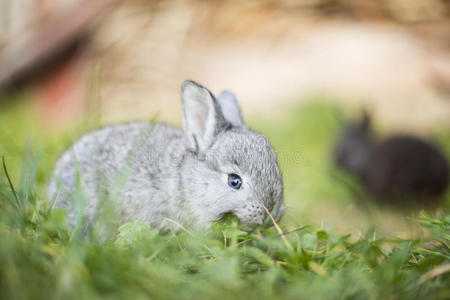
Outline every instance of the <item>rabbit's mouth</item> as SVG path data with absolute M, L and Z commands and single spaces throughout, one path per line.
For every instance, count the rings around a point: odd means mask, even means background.
M 240 219 L 233 211 L 228 211 L 221 214 L 220 215 L 217 220 L 218 222 L 222 222 L 225 224 L 232 224 L 232 223 L 237 221 L 240 230 L 244 231 L 249 233 L 255 230 L 255 226 L 263 225 L 261 224 L 256 224 L 250 225 L 252 224 L 247 224 Z
M 227 211 L 223 213 L 222 213 L 218 216 L 217 221 L 224 222 L 229 222 L 233 220 L 234 219 L 239 221 L 239 219 L 236 215 L 236 214 L 231 211 Z
M 253 231 L 253 229 L 251 227 L 243 225 L 241 220 L 239 218 L 235 213 L 231 211 L 227 211 L 227 212 L 221 214 L 218 219 L 217 221 L 222 222 L 226 224 L 230 224 L 237 221 L 238 225 L 239 225 L 239 229 L 244 231 L 249 232 Z

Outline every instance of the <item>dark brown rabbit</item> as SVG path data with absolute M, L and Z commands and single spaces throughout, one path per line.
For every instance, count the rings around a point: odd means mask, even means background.
M 436 146 L 419 138 L 408 135 L 394 135 L 378 142 L 372 135 L 370 125 L 370 116 L 365 112 L 360 122 L 349 124 L 342 132 L 335 149 L 334 158 L 337 165 L 359 178 L 364 185 L 368 193 L 380 202 L 404 206 L 411 204 L 427 205 L 436 202 L 444 194 L 449 182 L 449 167 L 446 158 Z

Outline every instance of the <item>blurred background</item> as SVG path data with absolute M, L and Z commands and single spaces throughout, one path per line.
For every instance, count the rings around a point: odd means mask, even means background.
M 381 135 L 408 132 L 432 141 L 449 157 L 450 153 L 450 0 L 313 0 L 245 1 L 229 0 L 213 1 L 191 0 L 7 0 L 0 3 L 0 153 L 5 155 L 15 178 L 19 180 L 24 153 L 33 145 L 33 152 L 40 161 L 37 181 L 43 191 L 57 157 L 84 131 L 107 124 L 135 120 L 156 120 L 181 126 L 180 84 L 186 79 L 196 80 L 218 94 L 223 88 L 234 92 L 240 101 L 244 117 L 252 128 L 267 135 L 278 153 L 284 178 L 286 202 L 289 208 L 283 223 L 287 227 L 313 222 L 340 231 L 351 231 L 357 235 L 365 228 L 375 226 L 382 234 L 411 235 L 415 231 L 403 212 L 361 202 L 358 183 L 333 166 L 331 154 L 343 119 L 357 118 L 363 108 L 372 114 L 374 130 Z M 433 212 L 439 214 L 449 210 L 450 198 L 448 190 L 442 205 Z

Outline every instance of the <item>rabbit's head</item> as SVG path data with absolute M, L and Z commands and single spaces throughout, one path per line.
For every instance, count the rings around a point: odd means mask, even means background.
M 181 175 L 185 200 L 190 202 L 197 223 L 204 226 L 222 218 L 227 213 L 231 213 L 237 216 L 241 224 L 249 225 L 261 225 L 268 216 L 263 206 L 265 206 L 275 219 L 279 220 L 284 212 L 282 180 L 275 153 L 265 137 L 251 130 L 244 124 L 237 100 L 234 95 L 228 92 L 224 92 L 216 99 L 209 90 L 191 81 L 185 81 L 182 88 L 183 122 L 187 152 L 190 163 L 185 165 Z
M 363 176 L 367 164 L 372 150 L 372 143 L 370 137 L 370 115 L 364 111 L 360 121 L 347 124 L 345 128 L 342 131 L 334 151 L 334 158 L 337 165 L 358 176 Z

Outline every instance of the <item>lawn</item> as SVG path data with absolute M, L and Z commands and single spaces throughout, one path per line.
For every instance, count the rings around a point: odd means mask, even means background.
M 45 186 L 59 153 L 87 128 L 78 128 L 64 134 L 41 133 L 31 110 L 23 103 L 0 107 L 0 152 L 3 156 L 0 172 L 0 298 L 5 299 L 47 299 L 114 298 L 134 299 L 149 298 L 180 299 L 269 299 L 273 298 L 304 299 L 450 299 L 450 222 L 448 192 L 444 207 L 436 212 L 409 216 L 359 203 L 355 196 L 356 183 L 331 166 L 330 151 L 339 125 L 335 118 L 336 106 L 322 102 L 304 104 L 274 125 L 274 121 L 264 117 L 250 118 L 251 126 L 268 136 L 278 153 L 283 174 L 288 213 L 280 224 L 282 234 L 275 228 L 258 228 L 250 233 L 240 230 L 237 222 L 231 215 L 204 233 L 181 230 L 177 233 L 162 234 L 142 223 L 129 223 L 119 227 L 97 228 L 69 231 L 65 229 L 65 212 L 52 209 L 52 201 L 45 196 Z M 449 132 L 437 129 L 435 135 L 450 155 Z M 398 231 L 399 223 L 414 228 L 407 237 L 403 230 Z M 377 224 L 384 216 L 390 220 L 383 224 Z

